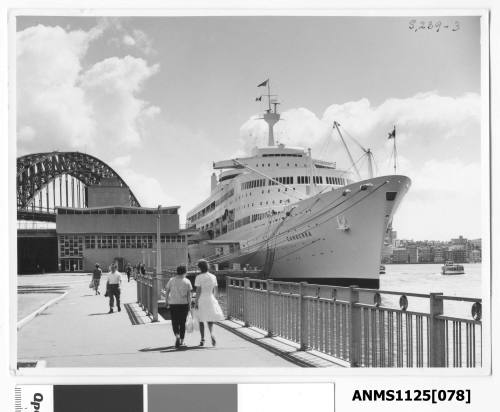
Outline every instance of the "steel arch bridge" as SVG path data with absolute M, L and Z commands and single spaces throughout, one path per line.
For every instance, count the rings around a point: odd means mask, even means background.
M 80 152 L 59 152 L 50 152 L 30 154 L 17 158 L 17 199 L 18 219 L 55 221 L 55 208 L 59 206 L 82 207 L 87 207 L 86 187 L 97 184 L 104 178 L 112 178 L 117 179 L 122 187 L 128 187 L 124 180 L 108 165 L 96 157 Z M 129 187 L 130 205 L 140 207 L 139 202 Z M 56 188 L 56 181 L 60 182 Z

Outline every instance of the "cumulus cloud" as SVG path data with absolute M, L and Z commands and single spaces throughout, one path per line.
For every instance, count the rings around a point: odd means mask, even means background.
M 116 172 L 123 178 L 143 207 L 155 207 L 159 205 L 168 206 L 179 205 L 178 199 L 173 199 L 163 187 L 159 180 L 153 177 L 140 173 L 129 167 L 124 167 L 115 169 Z
M 458 159 L 440 160 L 432 159 L 418 166 L 408 170 L 408 174 L 412 179 L 412 186 L 395 217 L 394 226 L 403 237 L 410 237 L 416 239 L 446 239 L 452 236 L 464 235 L 466 237 L 478 237 L 482 219 L 480 207 L 482 189 L 487 189 L 481 186 L 481 167 L 479 162 L 468 163 Z M 443 233 L 443 227 L 448 231 L 452 228 L 456 228 L 456 233 Z M 423 222 L 421 225 L 413 225 L 416 219 Z
M 130 165 L 131 161 L 131 155 L 129 154 L 130 155 L 121 156 L 116 158 L 111 161 L 110 161 L 109 165 L 113 168 L 117 169 L 118 168 L 122 168 Z
M 128 56 L 122 58 L 112 57 L 85 68 L 82 62 L 91 43 L 103 34 L 104 24 L 100 24 L 88 31 L 77 30 L 67 31 L 60 27 L 49 27 L 40 25 L 23 30 L 17 34 L 17 123 L 19 148 L 21 152 L 33 150 L 46 150 L 87 149 L 92 150 L 106 142 L 115 147 L 136 147 L 140 142 L 141 125 L 144 119 L 158 113 L 160 109 L 137 97 L 144 83 L 159 70 L 158 65 L 149 65 L 145 60 Z
M 304 108 L 297 108 L 288 110 L 282 113 L 280 122 L 275 125 L 274 130 L 275 141 L 291 146 L 296 145 L 306 147 L 311 147 L 315 146 L 325 139 L 330 133 L 330 127 L 309 110 Z M 244 148 L 247 152 L 253 147 L 267 144 L 268 134 L 268 128 L 267 123 L 258 116 L 254 116 L 241 126 L 240 131 L 240 135 Z
M 432 147 L 438 152 L 442 150 L 452 151 L 459 150 L 464 154 L 478 153 L 480 132 L 480 97 L 476 94 L 470 93 L 457 97 L 441 96 L 435 92 L 429 92 L 402 99 L 388 99 L 378 106 L 373 106 L 367 98 L 356 101 L 328 106 L 321 117 L 304 108 L 292 109 L 282 113 L 282 121 L 275 126 L 276 139 L 286 144 L 312 148 L 316 156 L 331 156 L 333 152 L 325 153 L 323 148 L 332 141 L 340 142 L 337 134 L 332 132 L 333 121 L 339 122 L 350 147 L 355 151 L 356 145 L 348 138 L 352 136 L 366 148 L 370 148 L 381 159 L 387 158 L 392 144 L 386 137 L 395 125 L 397 129 L 397 139 L 401 153 L 426 150 Z M 240 127 L 240 136 L 243 146 L 247 152 L 254 146 L 267 144 L 267 124 L 258 116 L 253 116 Z M 436 153 L 428 153 L 428 157 L 433 157 Z M 335 155 L 340 153 L 338 146 Z
M 144 82 L 158 71 L 159 65 L 148 66 L 145 60 L 128 56 L 122 58 L 112 57 L 97 63 L 81 75 L 80 86 L 84 91 L 88 102 L 93 107 L 93 117 L 98 127 L 97 134 L 118 144 L 124 143 L 130 146 L 138 146 L 141 140 L 139 126 L 144 116 L 150 117 L 152 113 L 158 113 L 159 109 L 155 106 L 152 110 L 148 103 L 136 97 Z
M 443 234 L 442 227 L 449 228 L 459 221 L 464 235 L 476 236 L 479 227 L 480 213 L 480 98 L 478 94 L 470 93 L 455 97 L 442 96 L 435 92 L 428 92 L 405 98 L 391 98 L 374 107 L 367 98 L 341 104 L 333 104 L 326 108 L 321 117 L 304 108 L 287 110 L 282 113 L 282 121 L 275 126 L 275 139 L 291 146 L 312 147 L 313 157 L 336 161 L 339 167 L 349 168 L 350 164 L 336 132 L 332 131 L 333 122 L 338 121 L 355 160 L 361 158 L 362 152 L 350 138 L 354 137 L 363 147 L 371 149 L 375 156 L 379 174 L 393 174 L 393 165 L 390 159 L 394 141 L 387 139 L 388 134 L 396 125 L 398 153 L 398 172 L 409 176 L 413 181 L 412 187 L 395 220 L 395 227 L 403 236 L 410 231 L 415 238 L 426 238 L 445 239 L 450 233 Z M 247 154 L 255 146 L 267 145 L 267 124 L 258 116 L 253 116 L 240 127 L 242 146 Z M 416 216 L 429 224 L 421 226 L 421 233 L 415 233 L 415 227 L 411 223 Z M 362 176 L 367 177 L 367 167 L 361 170 Z
M 117 35 L 108 40 L 108 42 L 116 47 L 124 49 L 130 52 L 138 52 L 146 56 L 153 56 L 157 54 L 157 52 L 154 46 L 152 38 L 147 35 L 144 31 L 137 29 L 129 29 L 119 21 L 113 19 L 110 23 Z

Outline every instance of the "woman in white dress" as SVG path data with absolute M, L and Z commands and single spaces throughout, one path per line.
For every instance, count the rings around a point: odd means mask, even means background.
M 215 275 L 208 272 L 208 262 L 205 260 L 201 260 L 197 263 L 201 273 L 197 275 L 195 279 L 196 295 L 195 306 L 198 311 L 198 317 L 201 337 L 200 346 L 203 346 L 205 341 L 205 335 L 204 322 L 207 322 L 209 331 L 211 336 L 212 345 L 216 346 L 216 341 L 213 330 L 213 323 L 225 319 L 221 308 L 215 296 L 217 293 L 217 281 Z

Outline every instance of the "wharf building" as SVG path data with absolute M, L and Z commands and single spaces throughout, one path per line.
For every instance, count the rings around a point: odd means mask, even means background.
M 180 229 L 178 212 L 179 206 L 152 208 L 130 206 L 129 189 L 121 186 L 114 179 L 102 179 L 99 185 L 88 186 L 87 191 L 88 208 L 57 207 L 56 226 L 59 270 L 68 272 L 91 271 L 98 261 L 105 272 L 112 262 L 117 262 L 121 272 L 128 263 L 134 266 L 142 262 L 149 268 L 156 267 L 156 253 L 161 253 L 162 270 L 172 269 L 180 264 L 188 264 L 187 232 Z M 160 244 L 156 243 L 159 223 Z

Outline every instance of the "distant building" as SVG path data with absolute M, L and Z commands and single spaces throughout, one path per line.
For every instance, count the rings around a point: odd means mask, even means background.
M 393 251 L 393 263 L 409 263 L 409 259 L 408 250 L 405 248 L 394 248 Z
M 393 254 L 393 249 L 392 245 L 384 245 L 382 249 L 381 260 L 382 263 L 390 263 L 392 262 Z
M 415 245 L 408 245 L 407 247 L 409 259 L 409 263 L 418 263 L 419 261 L 419 251 L 417 246 Z
M 421 263 L 428 263 L 432 262 L 431 249 L 431 247 L 427 246 L 423 246 L 418 248 L 418 262 Z
M 453 257 L 449 260 L 453 260 L 456 263 L 467 263 L 467 251 L 465 247 L 459 246 L 452 246 L 451 249 L 451 257 Z
M 467 239 L 463 238 L 464 237 L 460 235 L 459 238 L 453 239 L 451 239 L 452 246 L 453 245 L 466 245 L 467 243 Z
M 480 263 L 482 260 L 481 254 L 481 250 L 475 249 L 473 249 L 470 254 L 469 261 L 471 263 Z
M 443 248 L 439 247 L 435 247 L 433 250 L 433 262 L 436 263 L 442 263 L 445 261 L 444 252 Z

